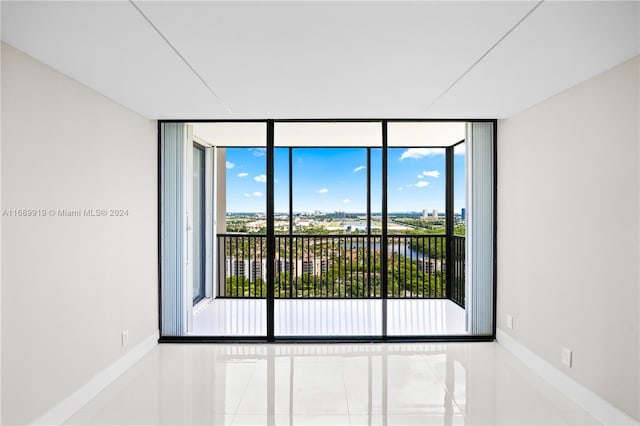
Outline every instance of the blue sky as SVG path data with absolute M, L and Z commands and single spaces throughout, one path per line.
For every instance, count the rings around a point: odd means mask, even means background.
M 337 211 L 366 212 L 366 148 L 293 148 L 293 195 L 295 212 L 312 211 L 332 212 Z M 444 149 L 409 148 L 388 148 L 388 204 L 389 212 L 421 211 L 425 209 L 445 212 L 445 160 Z M 264 149 L 248 148 L 226 148 L 227 184 L 227 212 L 266 212 L 266 158 Z M 288 148 L 275 148 L 275 212 L 288 212 Z M 372 212 L 381 212 L 381 148 L 371 148 Z M 454 161 L 455 201 L 455 211 L 459 212 L 464 203 L 464 155 L 457 154 Z

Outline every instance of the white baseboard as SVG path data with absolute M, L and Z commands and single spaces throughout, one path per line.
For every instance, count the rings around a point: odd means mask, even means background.
M 115 380 L 156 346 L 160 334 L 157 331 L 145 339 L 108 367 L 99 373 L 78 389 L 73 393 L 33 421 L 29 424 L 36 425 L 59 425 L 67 420 L 105 388 Z
M 496 341 L 519 359 L 546 381 L 555 387 L 567 397 L 579 405 L 593 417 L 604 425 L 639 425 L 640 423 L 573 379 L 539 356 L 534 353 L 515 339 L 500 329 L 496 329 Z

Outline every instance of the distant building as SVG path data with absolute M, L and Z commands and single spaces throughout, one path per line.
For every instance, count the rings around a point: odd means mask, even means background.
M 445 263 L 444 260 L 428 258 L 419 258 L 417 261 L 417 265 L 419 269 L 423 272 L 431 274 L 435 274 L 437 272 L 443 272 Z
M 438 211 L 437 209 L 433 209 L 432 216 L 433 220 L 437 220 L 438 218 Z
M 246 278 L 251 281 L 255 281 L 258 279 L 266 280 L 266 274 L 265 259 L 238 259 L 226 257 L 226 270 L 227 276 L 231 277 L 235 276 L 241 278 Z
M 297 270 L 301 270 L 303 274 L 307 274 L 314 275 L 315 273 L 315 262 L 312 260 L 307 259 L 299 261 L 300 266 L 302 267 L 299 269 Z
M 230 260 L 232 267 L 230 268 L 231 270 L 231 276 L 236 276 L 243 277 L 244 279 L 245 271 L 245 261 L 243 260 L 233 259 L 235 260 Z
M 463 208 L 461 210 L 461 219 L 464 220 L 466 219 L 466 210 L 467 209 Z
M 251 267 L 250 276 L 250 281 L 255 281 L 260 278 L 264 280 L 266 280 L 266 270 L 263 271 L 263 261 L 261 260 L 255 261 L 257 260 L 253 260 L 249 262 Z
M 291 265 L 289 261 L 287 260 L 281 259 L 276 260 L 276 265 L 277 273 L 285 273 L 290 272 Z
M 422 212 L 422 219 L 428 219 L 428 213 L 427 209 L 423 209 Z

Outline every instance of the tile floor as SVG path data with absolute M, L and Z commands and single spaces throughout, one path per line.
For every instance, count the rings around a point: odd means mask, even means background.
M 275 335 L 280 336 L 373 336 L 382 334 L 382 301 L 373 299 L 338 300 L 334 299 L 296 300 L 275 300 Z M 441 299 L 426 299 L 422 300 L 401 299 L 387 301 L 389 335 L 423 335 L 466 334 L 465 325 L 465 310 L 449 300 Z M 262 299 L 215 299 L 206 301 L 195 308 L 193 319 L 193 331 L 188 334 L 203 336 L 266 336 L 266 301 Z
M 236 344 L 160 345 L 67 421 L 72 425 L 159 424 L 290 425 L 455 425 L 459 424 L 526 425 L 597 424 L 587 413 L 547 384 L 496 343 L 413 343 L 409 344 L 304 344 L 240 345 Z

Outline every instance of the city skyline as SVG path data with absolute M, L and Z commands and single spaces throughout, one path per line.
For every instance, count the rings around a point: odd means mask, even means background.
M 319 211 L 323 213 L 342 211 L 353 214 L 366 212 L 367 182 L 366 148 L 293 148 L 293 212 L 298 213 Z M 388 212 L 393 213 L 430 211 L 434 209 L 445 212 L 445 148 L 388 148 L 387 196 Z M 264 213 L 266 209 L 266 150 L 262 148 L 226 148 L 226 209 L 228 213 Z M 289 148 L 274 148 L 274 192 L 275 212 L 282 213 L 289 212 Z M 381 212 L 382 200 L 382 148 L 371 148 L 371 213 Z M 465 205 L 465 186 L 464 145 L 457 147 L 454 159 L 454 212 L 458 214 Z

